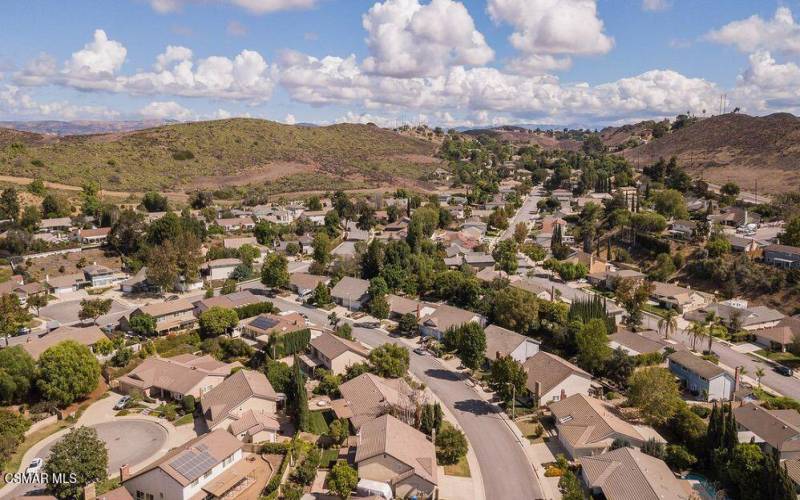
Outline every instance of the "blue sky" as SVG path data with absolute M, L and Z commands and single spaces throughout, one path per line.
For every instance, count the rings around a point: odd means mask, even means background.
M 4 5 L 0 35 L 0 119 L 120 119 L 165 118 L 189 120 L 248 115 L 287 122 L 375 121 L 383 125 L 420 121 L 448 126 L 508 123 L 537 123 L 599 125 L 674 115 L 688 110 L 699 115 L 717 113 L 720 94 L 727 94 L 729 105 L 755 115 L 781 111 L 797 112 L 800 107 L 800 25 L 793 18 L 800 13 L 797 1 L 581 0 L 190 0 L 41 1 L 7 0 Z

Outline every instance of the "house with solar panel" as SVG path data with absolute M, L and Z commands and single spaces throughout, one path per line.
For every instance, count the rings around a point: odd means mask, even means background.
M 122 485 L 135 499 L 148 500 L 185 500 L 199 498 L 235 498 L 257 481 L 258 462 L 254 460 L 245 460 L 243 456 L 242 444 L 236 437 L 224 430 L 219 429 L 194 439 L 179 447 L 172 450 L 154 463 L 131 475 L 126 465 L 121 468 L 120 473 Z
M 307 328 L 306 321 L 304 317 L 298 312 L 292 311 L 281 314 L 262 314 L 249 320 L 242 325 L 242 335 L 256 341 L 261 348 L 267 347 L 270 343 L 270 338 L 276 335 L 280 335 L 301 330 Z

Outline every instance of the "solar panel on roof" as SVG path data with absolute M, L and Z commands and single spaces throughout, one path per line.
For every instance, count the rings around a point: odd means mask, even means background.
M 277 325 L 280 322 L 272 318 L 263 316 L 259 316 L 251 322 L 251 326 L 260 329 L 267 330 Z
M 201 451 L 197 452 L 190 451 L 178 458 L 170 462 L 170 466 L 190 481 L 196 480 L 206 472 L 212 469 L 217 462 L 208 452 L 206 446 L 198 447 Z

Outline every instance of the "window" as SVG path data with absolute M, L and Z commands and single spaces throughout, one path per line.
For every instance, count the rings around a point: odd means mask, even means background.
M 136 493 L 136 499 L 139 500 L 144 500 L 144 493 L 141 491 L 137 490 Z
M 234 458 L 233 454 L 225 459 L 223 463 L 223 467 L 226 467 L 232 463 L 234 459 Z

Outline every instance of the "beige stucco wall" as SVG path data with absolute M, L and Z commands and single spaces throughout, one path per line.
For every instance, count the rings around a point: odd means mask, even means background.
M 566 392 L 566 396 L 568 397 L 575 394 L 581 394 L 588 395 L 591 384 L 590 379 L 573 374 L 568 377 L 561 383 L 548 392 L 542 395 L 539 405 L 544 406 L 552 402 L 560 399 L 562 389 Z
M 347 367 L 359 363 L 366 362 L 367 359 L 351 351 L 347 351 L 331 361 L 331 365 L 329 368 L 334 375 L 341 375 L 345 373 Z

